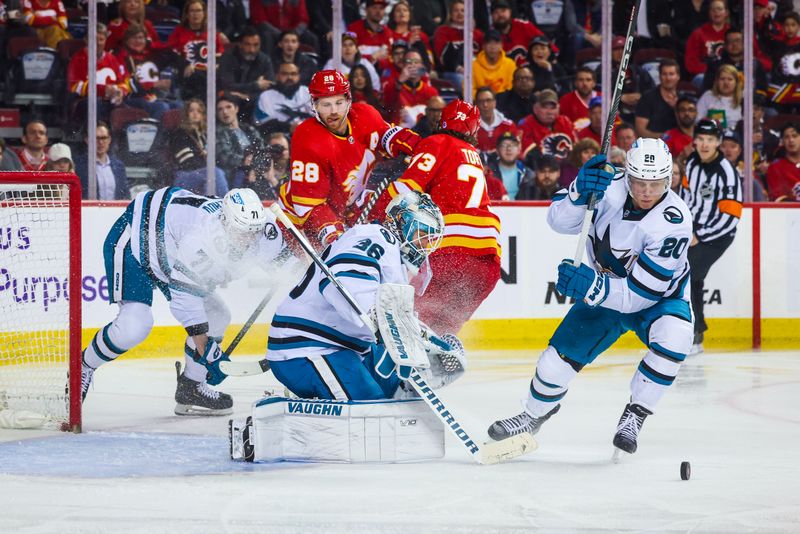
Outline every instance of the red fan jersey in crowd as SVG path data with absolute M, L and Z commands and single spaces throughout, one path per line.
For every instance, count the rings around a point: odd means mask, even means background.
M 126 67 L 111 52 L 105 51 L 97 60 L 97 98 L 104 98 L 107 87 L 113 85 L 117 86 L 123 91 L 123 96 L 127 96 L 131 91 L 130 79 Z M 67 81 L 69 91 L 82 97 L 88 96 L 88 50 L 84 48 L 76 53 L 72 58 L 68 66 Z
M 690 74 L 695 75 L 706 72 L 707 68 L 707 60 L 709 56 L 714 57 L 719 57 L 719 51 L 724 44 L 725 34 L 730 26 L 726 23 L 719 32 L 715 30 L 710 22 L 699 27 L 691 33 L 686 45 L 685 56 L 685 68 Z
M 296 225 L 303 230 L 316 247 L 328 242 L 343 230 L 343 223 L 352 223 L 357 211 L 356 201 L 362 199 L 370 174 L 382 150 L 395 157 L 399 152 L 412 153 L 407 134 L 411 131 L 392 128 L 375 109 L 365 103 L 353 103 L 348 114 L 348 134 L 344 136 L 335 135 L 314 117 L 307 119 L 299 125 L 292 136 L 291 151 L 291 179 L 281 187 L 279 201 L 282 208 Z
M 382 48 L 388 54 L 394 39 L 394 34 L 392 30 L 386 26 L 381 26 L 380 30 L 376 32 L 372 31 L 366 24 L 365 20 L 361 19 L 352 23 L 347 27 L 348 31 L 356 34 L 359 51 L 363 57 L 374 62 L 373 56 Z
M 542 31 L 536 26 L 533 23 L 519 19 L 513 19 L 511 22 L 511 27 L 508 33 L 501 34 L 503 45 L 503 49 L 507 57 L 514 59 L 518 66 L 526 62 L 529 44 L 534 37 L 544 35 Z
M 42 0 L 24 0 L 22 5 L 23 17 L 25 23 L 34 28 L 43 28 L 49 26 L 58 25 L 65 29 L 67 28 L 67 17 L 65 7 L 61 1 L 51 0 L 49 2 Z
M 669 149 L 673 157 L 676 158 L 681 154 L 685 147 L 691 145 L 693 140 L 692 136 L 683 132 L 680 128 L 676 127 L 669 130 L 662 135 L 662 139 Z
M 306 6 L 305 0 L 257 0 L 250 3 L 250 18 L 252 25 L 257 26 L 262 23 L 267 23 L 283 31 L 291 29 L 296 29 L 300 25 L 308 26 L 309 22 L 309 17 Z
M 535 147 L 539 146 L 542 153 L 552 155 L 559 159 L 564 159 L 568 154 L 575 139 L 575 134 L 572 121 L 565 116 L 559 115 L 551 127 L 544 125 L 537 120 L 535 115 L 531 114 L 521 121 L 519 125 L 522 132 L 522 158 Z
M 497 140 L 504 132 L 512 131 L 518 138 L 521 133 L 513 122 L 503 117 L 502 120 L 497 120 L 492 124 L 488 124 L 482 120 L 477 135 L 478 149 L 483 152 L 496 152 Z M 501 114 L 495 111 L 496 119 Z
M 767 173 L 767 183 L 770 200 L 775 201 L 800 201 L 800 168 L 798 168 L 798 163 L 794 163 L 784 158 L 780 158 L 770 163 Z
M 122 18 L 118 18 L 111 21 L 108 26 L 109 32 L 105 46 L 105 50 L 113 51 L 122 47 L 124 35 L 130 24 L 128 21 Z M 144 19 L 144 28 L 146 32 L 148 41 L 151 47 L 156 48 L 163 45 L 151 21 Z
M 491 211 L 484 170 L 478 150 L 469 143 L 448 134 L 435 134 L 418 142 L 410 166 L 396 182 L 392 183 L 373 209 L 373 213 L 382 213 L 391 198 L 411 189 L 428 193 L 441 210 L 445 221 L 444 236 L 440 247 L 429 257 L 432 277 L 426 291 L 415 303 L 422 321 L 439 333 L 450 332 L 456 333 L 493 289 L 500 277 L 500 219 Z
M 14 150 L 20 161 L 24 171 L 35 172 L 44 171 L 48 158 L 46 153 L 39 162 L 33 160 L 25 147 L 21 147 Z
M 185 26 L 181 25 L 176 27 L 170 35 L 164 46 L 172 49 L 188 62 L 198 68 L 204 68 L 207 62 L 208 50 L 206 38 L 207 34 L 206 30 L 196 31 L 192 30 Z M 224 43 L 221 39 L 218 31 L 216 37 L 216 49 L 217 55 L 221 55 L 224 51 Z
M 458 28 L 448 25 L 443 25 L 436 28 L 433 37 L 433 47 L 436 58 L 436 63 L 446 71 L 455 71 L 456 64 L 463 65 L 463 55 L 464 35 L 463 28 Z M 483 39 L 483 33 L 476 28 L 473 32 L 473 52 L 475 57 L 479 53 Z
M 559 104 L 559 113 L 568 118 L 573 122 L 573 126 L 576 131 L 583 129 L 589 125 L 589 101 L 593 98 L 601 94 L 596 91 L 592 91 L 588 99 L 585 101 L 578 95 L 577 91 L 574 90 L 560 97 Z
M 383 91 L 383 102 L 390 115 L 392 121 L 396 123 L 400 123 L 401 111 L 405 107 L 422 106 L 426 105 L 429 99 L 434 96 L 438 96 L 438 90 L 428 83 L 424 78 L 419 80 L 415 87 L 410 80 L 402 83 L 396 80 L 392 83 L 391 78 L 384 84 Z M 425 113 L 423 108 L 420 113 Z M 415 118 L 412 122 L 416 122 Z

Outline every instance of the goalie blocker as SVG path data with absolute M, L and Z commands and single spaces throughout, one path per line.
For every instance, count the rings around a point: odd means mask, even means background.
M 386 463 L 410 462 L 436 459 L 444 457 L 444 427 L 440 419 L 430 411 L 422 399 L 358 401 L 338 401 L 295 399 L 283 397 L 264 398 L 253 406 L 253 416 L 243 420 L 229 420 L 230 452 L 232 459 L 256 462 L 294 461 L 301 462 L 361 463 L 365 462 Z

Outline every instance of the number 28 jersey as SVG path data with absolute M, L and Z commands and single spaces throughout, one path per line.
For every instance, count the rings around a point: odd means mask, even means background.
M 479 153 L 475 147 L 462 140 L 447 134 L 437 134 L 421 140 L 415 148 L 411 163 L 400 179 L 391 185 L 372 213 L 382 212 L 390 199 L 406 191 L 415 190 L 428 193 L 441 210 L 445 223 L 444 237 L 437 253 L 458 252 L 475 256 L 494 255 L 498 262 L 500 258 L 499 236 L 500 230 L 500 219 L 491 211 L 483 166 Z

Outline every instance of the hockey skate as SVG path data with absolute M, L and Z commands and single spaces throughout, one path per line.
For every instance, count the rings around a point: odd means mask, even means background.
M 637 438 L 646 417 L 652 414 L 652 412 L 637 404 L 630 403 L 625 408 L 619 421 L 616 433 L 613 439 L 613 445 L 617 448 L 625 452 L 632 454 L 636 452 L 637 448 Z
M 704 352 L 703 342 L 704 338 L 704 334 L 701 332 L 695 333 L 693 343 L 688 354 L 690 356 L 697 355 Z
M 523 411 L 521 414 L 505 419 L 496 421 L 489 427 L 488 432 L 491 439 L 498 441 L 526 432 L 535 435 L 545 421 L 558 412 L 560 408 L 560 403 L 546 414 L 540 417 L 534 417 Z
M 93 375 L 96 369 L 88 366 L 82 363 L 81 368 L 81 401 L 84 402 L 93 379 Z
M 213 389 L 204 382 L 196 382 L 186 377 L 181 371 L 181 363 L 176 361 L 177 385 L 175 396 L 176 405 L 174 411 L 176 415 L 189 415 L 218 416 L 231 414 L 233 403 L 231 396 Z

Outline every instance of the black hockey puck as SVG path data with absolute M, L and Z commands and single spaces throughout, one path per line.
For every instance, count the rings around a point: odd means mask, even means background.
M 691 467 L 690 462 L 686 461 L 682 461 L 680 467 L 680 475 L 682 480 L 689 480 L 691 475 Z

